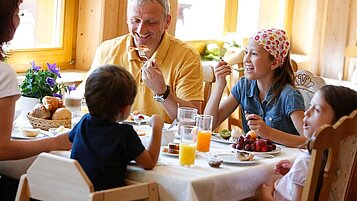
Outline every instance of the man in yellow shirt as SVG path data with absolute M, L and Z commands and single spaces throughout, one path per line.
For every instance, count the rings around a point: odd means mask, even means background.
M 122 36 L 103 42 L 97 49 L 91 68 L 86 77 L 88 77 L 94 69 L 103 64 L 117 64 L 126 68 L 133 76 L 137 82 L 138 90 L 137 96 L 132 106 L 132 110 L 136 110 L 143 114 L 149 115 L 158 114 L 164 118 L 166 122 L 170 122 L 177 117 L 177 106 L 184 106 L 199 108 L 200 104 L 203 100 L 203 85 L 202 66 L 200 62 L 200 56 L 198 52 L 187 44 L 166 33 L 171 21 L 169 0 L 128 0 L 127 15 L 127 21 L 130 34 Z M 150 50 L 145 52 L 145 56 L 138 54 L 138 47 L 146 47 Z M 84 87 L 85 81 L 82 84 Z

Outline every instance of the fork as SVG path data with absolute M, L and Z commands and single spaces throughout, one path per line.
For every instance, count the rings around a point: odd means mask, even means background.
M 147 60 L 145 61 L 149 61 L 149 58 L 146 56 L 145 51 L 141 50 L 137 50 L 140 57 L 144 58 L 145 59 Z
M 169 126 L 167 130 L 169 130 L 173 128 L 173 127 L 177 125 L 177 119 L 176 117 L 170 126 Z

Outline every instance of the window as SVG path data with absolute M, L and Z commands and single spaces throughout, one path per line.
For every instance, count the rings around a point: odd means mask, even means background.
M 25 0 L 20 6 L 20 13 L 24 15 L 20 15 L 20 24 L 16 31 L 14 38 L 9 45 L 10 53 L 8 61 L 17 72 L 23 72 L 28 69 L 30 61 L 35 60 L 37 64 L 44 66 L 45 62 L 56 63 L 62 69 L 66 69 L 71 68 L 72 55 L 74 50 L 75 24 L 76 20 L 75 11 L 78 1 L 70 0 Z
M 175 36 L 183 40 L 214 40 L 218 38 L 222 38 L 224 31 L 225 2 L 221 0 L 178 0 L 178 10 Z
M 249 37 L 256 32 L 261 29 L 266 28 L 272 28 L 272 27 L 276 28 L 285 29 L 285 12 L 286 0 L 259 0 L 261 1 L 255 0 L 239 0 L 238 12 L 237 23 L 237 33 L 240 37 L 245 38 Z
M 62 12 L 64 9 L 63 1 L 59 0 L 47 0 L 43 1 L 39 0 L 28 0 L 23 2 L 20 6 L 21 17 L 20 24 L 15 34 L 14 38 L 10 44 L 10 49 L 19 49 L 42 48 L 57 48 L 61 46 L 63 30 L 63 27 L 59 26 L 64 23 L 63 22 L 64 17 Z
M 237 36 L 242 39 L 249 37 L 259 29 L 272 27 L 284 29 L 289 33 L 290 31 L 288 26 L 292 13 L 288 10 L 291 6 L 292 0 L 217 0 L 178 0 L 178 13 L 175 36 L 183 40 L 222 40 L 228 32 L 236 32 Z

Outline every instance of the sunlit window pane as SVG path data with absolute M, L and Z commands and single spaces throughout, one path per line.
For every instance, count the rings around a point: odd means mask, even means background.
M 20 6 L 20 13 L 24 13 L 21 17 L 20 24 L 15 34 L 14 38 L 10 44 L 10 49 L 22 49 L 45 48 L 54 48 L 62 46 L 62 38 L 63 28 L 62 30 L 64 16 L 63 13 L 64 4 L 63 0 L 25 0 Z
M 175 36 L 183 40 L 214 40 L 222 38 L 224 30 L 224 21 L 225 1 L 219 0 L 178 0 L 178 14 L 176 26 Z
M 243 38 L 249 37 L 257 31 L 264 28 L 273 28 L 271 27 L 277 28 L 284 29 L 284 25 L 286 0 L 239 0 L 237 22 L 237 34 Z

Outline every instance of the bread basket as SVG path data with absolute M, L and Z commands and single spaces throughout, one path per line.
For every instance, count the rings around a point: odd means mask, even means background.
M 27 113 L 27 118 L 28 118 L 33 128 L 39 128 L 39 129 L 48 131 L 49 128 L 57 128 L 61 126 L 63 126 L 66 128 L 71 128 L 71 119 L 63 120 L 54 120 L 42 119 L 31 116 L 28 114 Z

